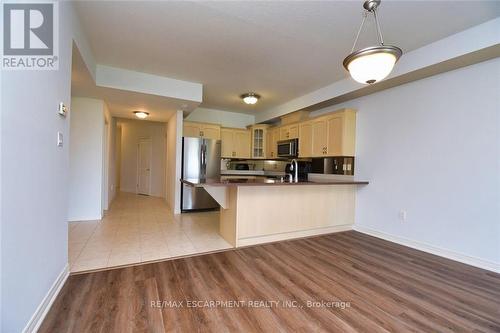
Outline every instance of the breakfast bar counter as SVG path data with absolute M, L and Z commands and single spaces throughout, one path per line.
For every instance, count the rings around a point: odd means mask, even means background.
M 348 180 L 317 181 L 303 181 L 295 182 L 281 181 L 273 179 L 260 178 L 250 179 L 241 178 L 235 179 L 225 179 L 221 178 L 195 179 L 184 179 L 180 181 L 194 187 L 217 186 L 286 186 L 309 185 L 366 185 L 370 183 L 368 181 Z
M 354 223 L 355 202 L 357 187 L 368 185 L 368 181 L 342 180 L 315 182 L 307 181 L 291 183 L 273 179 L 223 179 L 186 179 L 181 181 L 185 184 L 195 187 L 202 187 L 221 205 L 219 232 L 224 239 L 235 247 L 330 233 L 351 230 Z

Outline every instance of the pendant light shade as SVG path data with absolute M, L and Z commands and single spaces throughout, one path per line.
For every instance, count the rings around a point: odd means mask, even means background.
M 357 51 L 346 57 L 343 63 L 344 67 L 348 70 L 353 79 L 364 84 L 371 84 L 382 80 L 390 74 L 395 64 L 401 55 L 402 53 L 401 49 L 393 46 L 374 46 Z
M 365 84 L 372 84 L 382 80 L 390 74 L 395 64 L 403 53 L 401 49 L 395 46 L 390 46 L 384 45 L 383 39 L 376 13 L 376 10 L 381 0 L 367 0 L 364 4 L 365 11 L 363 19 L 350 54 L 343 60 L 343 65 L 355 81 Z M 356 44 L 366 19 L 367 13 L 373 13 L 375 19 L 380 45 L 368 47 L 360 50 L 354 51 Z

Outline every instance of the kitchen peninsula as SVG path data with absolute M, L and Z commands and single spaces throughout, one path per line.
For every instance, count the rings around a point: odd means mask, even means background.
M 354 222 L 355 206 L 355 193 L 358 186 L 369 184 L 365 181 L 343 180 L 324 182 L 313 182 L 309 181 L 294 183 L 284 182 L 268 179 L 229 179 L 225 180 L 215 179 L 200 180 L 196 179 L 186 179 L 181 182 L 193 187 L 202 187 L 221 205 L 219 234 L 232 245 L 237 247 L 341 231 L 350 230 Z

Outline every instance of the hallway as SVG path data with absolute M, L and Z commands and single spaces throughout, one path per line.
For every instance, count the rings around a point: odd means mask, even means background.
M 232 247 L 218 234 L 219 222 L 219 212 L 212 212 L 192 213 L 175 216 L 171 213 L 162 198 L 143 196 L 122 192 L 117 195 L 110 209 L 102 220 L 96 221 L 70 222 L 68 232 L 69 245 L 68 249 L 70 269 L 71 273 L 81 272 L 100 269 L 160 260 L 170 258 L 227 249 Z

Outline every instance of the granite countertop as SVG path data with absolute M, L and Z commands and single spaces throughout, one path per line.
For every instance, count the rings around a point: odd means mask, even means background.
M 203 180 L 199 179 L 182 179 L 181 182 L 190 186 L 197 187 L 201 187 L 205 185 L 216 186 L 286 186 L 309 185 L 366 185 L 370 183 L 368 181 L 348 180 L 317 181 L 314 182 L 310 181 L 299 181 L 298 183 L 282 182 L 280 180 L 268 179 L 228 179 L 212 178 L 208 178 Z

